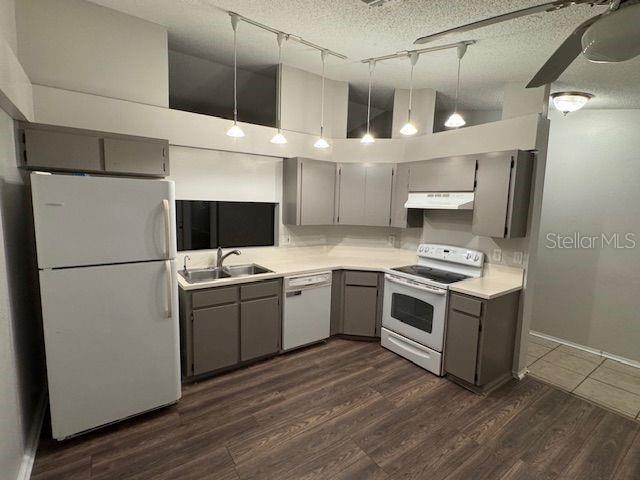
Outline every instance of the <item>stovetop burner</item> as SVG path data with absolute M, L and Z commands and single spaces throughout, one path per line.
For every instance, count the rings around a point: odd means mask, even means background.
M 419 265 L 411 265 L 407 266 L 394 268 L 392 270 L 420 277 L 444 284 L 449 284 L 464 280 L 471 277 L 465 275 Z

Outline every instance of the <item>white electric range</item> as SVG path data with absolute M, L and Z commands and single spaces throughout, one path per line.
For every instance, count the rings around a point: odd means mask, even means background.
M 406 358 L 437 375 L 442 375 L 442 361 L 449 285 L 470 278 L 476 278 L 482 276 L 484 257 L 482 252 L 459 247 L 434 244 L 421 244 L 418 248 L 418 257 L 417 264 L 387 270 L 385 276 L 384 296 L 381 341 L 382 346 Z

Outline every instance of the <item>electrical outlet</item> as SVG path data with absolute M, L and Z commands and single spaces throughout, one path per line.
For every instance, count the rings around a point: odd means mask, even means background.
M 502 260 L 502 250 L 498 248 L 497 248 L 493 250 L 492 255 L 492 260 L 495 262 L 501 262 Z
M 388 245 L 391 246 L 395 246 L 395 242 L 396 238 L 395 235 L 389 235 L 388 238 Z
M 289 235 L 285 235 L 281 237 L 281 244 L 284 245 L 289 245 L 291 240 Z
M 517 265 L 522 265 L 523 261 L 523 252 L 521 251 L 517 251 L 513 253 L 513 263 Z

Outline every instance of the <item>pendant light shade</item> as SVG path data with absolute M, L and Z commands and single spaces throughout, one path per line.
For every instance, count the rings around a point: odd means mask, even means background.
M 457 48 L 458 63 L 457 74 L 457 78 L 456 93 L 454 111 L 444 124 L 445 127 L 450 128 L 458 128 L 464 126 L 466 122 L 463 117 L 459 114 L 457 110 L 459 94 L 460 78 L 460 73 L 461 61 L 466 52 L 467 48 L 467 44 L 460 44 Z
M 367 127 L 366 134 L 362 137 L 361 142 L 363 144 L 371 144 L 375 142 L 374 136 L 370 134 L 370 121 L 371 99 L 372 85 L 374 69 L 375 69 L 375 61 L 371 60 L 369 63 L 369 74 L 368 93 L 367 116 Z
M 281 102 L 282 98 L 281 94 L 282 82 L 282 45 L 287 36 L 283 33 L 277 33 L 278 53 L 278 78 L 277 101 L 277 117 L 276 121 L 277 131 L 275 135 L 271 138 L 270 142 L 279 145 L 287 144 L 288 142 L 281 129 Z
M 419 57 L 417 52 L 411 52 L 409 55 L 411 65 L 410 82 L 409 97 L 408 116 L 407 123 L 400 129 L 400 133 L 405 136 L 415 135 L 418 131 L 416 127 L 411 120 L 412 101 L 413 79 L 413 74 L 415 65 L 417 62 Z
M 322 69 L 321 86 L 321 108 L 320 131 L 320 136 L 314 144 L 314 148 L 324 149 L 328 148 L 329 144 L 324 137 L 324 105 L 325 83 L 325 75 L 326 57 L 327 53 L 324 49 L 321 52 Z
M 233 88 L 234 92 L 234 108 L 233 112 L 234 118 L 233 124 L 226 133 L 229 136 L 235 138 L 241 138 L 245 136 L 244 132 L 237 123 L 237 29 L 239 21 L 239 17 L 234 14 L 230 14 L 231 22 L 234 34 L 233 42 L 234 48 L 234 84 Z

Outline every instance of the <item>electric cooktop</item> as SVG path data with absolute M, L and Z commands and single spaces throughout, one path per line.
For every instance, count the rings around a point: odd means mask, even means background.
M 393 268 L 392 270 L 427 279 L 444 284 L 449 284 L 461 281 L 471 277 L 469 276 L 448 271 L 433 268 L 419 265 L 412 265 L 408 266 Z

